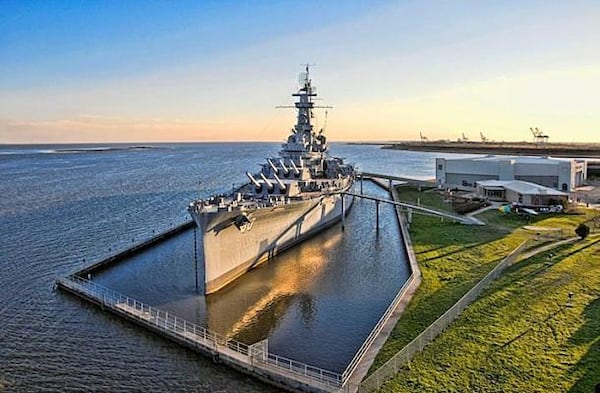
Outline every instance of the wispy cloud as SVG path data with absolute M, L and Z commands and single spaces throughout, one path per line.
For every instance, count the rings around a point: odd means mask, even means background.
M 275 114 L 274 106 L 291 102 L 289 94 L 294 87 L 299 64 L 308 61 L 318 63 L 314 70 L 315 81 L 325 102 L 335 106 L 329 117 L 330 139 L 415 139 L 421 129 L 434 137 L 451 138 L 459 133 L 485 131 L 492 138 L 522 139 L 522 133 L 532 125 L 543 127 L 554 140 L 600 140 L 600 121 L 591 107 L 600 100 L 600 53 L 597 49 L 600 38 L 600 5 L 585 2 L 555 3 L 528 1 L 515 3 L 411 1 L 389 4 L 337 21 L 275 35 L 261 34 L 261 39 L 205 56 L 197 47 L 189 47 L 189 54 L 178 61 L 151 63 L 141 73 L 129 72 L 101 78 L 0 91 L 0 118 L 9 119 L 0 124 L 0 142 L 38 138 L 42 140 L 219 140 L 281 140 L 295 119 L 292 112 Z M 214 32 L 225 34 L 215 20 Z
M 100 140 L 106 140 L 118 142 L 149 141 L 168 141 L 225 140 L 224 135 L 221 131 L 222 125 L 217 123 L 177 120 L 145 119 L 134 119 L 93 115 L 82 115 L 74 118 L 50 120 L 28 121 L 0 119 L 0 140 L 4 143 L 28 143 L 34 141 L 40 143 L 89 142 L 96 142 Z

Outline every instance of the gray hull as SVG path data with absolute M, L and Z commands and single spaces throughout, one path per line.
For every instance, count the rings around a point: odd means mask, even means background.
M 337 194 L 323 196 L 304 201 L 294 202 L 281 206 L 257 209 L 244 212 L 252 223 L 240 229 L 235 224 L 235 220 L 242 212 L 237 210 L 208 213 L 191 212 L 198 226 L 202 235 L 199 244 L 199 255 L 203 257 L 205 268 L 205 293 L 209 294 L 219 290 L 253 268 L 280 252 L 336 223 L 342 216 L 342 195 Z M 345 197 L 344 214 L 352 204 L 352 197 Z

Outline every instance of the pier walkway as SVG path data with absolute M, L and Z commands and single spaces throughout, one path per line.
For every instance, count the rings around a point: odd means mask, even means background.
M 225 363 L 238 370 L 275 384 L 297 391 L 321 393 L 345 391 L 343 384 L 342 375 L 276 355 L 268 352 L 268 340 L 261 341 L 252 345 L 248 345 L 211 331 L 205 328 L 116 292 L 77 275 L 72 275 L 57 280 L 57 286 L 62 289 L 100 306 L 128 320 L 155 332 L 191 349 L 212 356 L 213 360 Z
M 91 281 L 89 277 L 94 272 L 177 234 L 193 225 L 192 221 L 184 223 L 143 241 L 125 250 L 115 252 L 107 257 L 56 281 L 57 288 L 75 295 L 123 318 L 188 348 L 208 356 L 237 370 L 290 391 L 318 393 L 349 393 L 358 391 L 360 383 L 379 349 L 420 281 L 415 273 L 414 268 L 409 283 L 405 284 L 375 326 L 344 372 L 340 374 L 270 353 L 267 339 L 250 345 L 240 342 L 214 332 L 155 307 L 150 306 Z M 342 204 L 346 195 L 373 200 L 377 207 L 377 220 L 379 224 L 379 203 L 386 203 L 394 205 L 400 221 L 400 209 L 406 210 L 408 218 L 413 213 L 438 216 L 471 225 L 479 223 L 474 220 L 462 216 L 401 202 L 362 194 L 342 193 Z M 403 181 L 399 178 L 391 175 L 388 179 L 391 185 L 393 180 Z M 379 184 L 386 182 L 371 177 L 368 179 Z M 408 236 L 405 227 L 402 237 Z M 346 218 L 342 214 L 342 228 Z M 410 245 L 410 239 L 403 240 Z

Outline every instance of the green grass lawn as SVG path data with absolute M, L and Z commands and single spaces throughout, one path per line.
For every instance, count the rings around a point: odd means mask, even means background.
M 583 274 L 591 265 L 581 269 L 581 275 L 568 275 L 568 268 L 556 278 L 544 284 L 546 273 L 570 263 L 584 267 L 581 262 L 569 262 L 569 258 L 596 260 L 598 267 L 596 288 L 600 288 L 600 254 L 595 244 L 567 257 L 569 253 L 578 249 L 581 245 L 563 248 L 553 262 L 564 259 L 564 263 L 547 266 L 545 256 L 520 263 L 511 269 L 479 300 L 466 310 L 456 322 L 421 354 L 415 358 L 410 369 L 401 372 L 384 390 L 389 391 L 531 391 L 553 386 L 551 381 L 562 378 L 561 390 L 566 390 L 577 381 L 585 387 L 585 379 L 600 378 L 584 365 L 598 360 L 592 349 L 598 350 L 599 329 L 590 329 L 590 311 L 599 320 L 600 303 L 594 302 L 599 296 L 588 289 L 571 290 L 584 280 Z M 505 256 L 532 234 L 519 228 L 524 225 L 531 225 L 563 228 L 566 235 L 572 236 L 577 225 L 587 219 L 586 215 L 563 215 L 539 216 L 530 220 L 513 216 L 504 216 L 495 209 L 483 213 L 481 218 L 493 225 L 476 227 L 444 222 L 432 217 L 413 215 L 411 237 L 423 276 L 423 282 L 375 361 L 372 370 L 378 367 L 409 342 L 453 304 Z M 534 348 L 521 347 L 521 342 L 526 343 L 531 332 L 505 346 L 499 352 L 499 348 L 531 327 L 531 322 L 560 310 L 560 301 L 570 290 L 579 294 L 580 305 L 560 311 L 545 324 L 534 327 L 532 331 L 565 316 L 565 326 L 549 327 L 553 339 Z M 573 351 L 563 345 L 585 326 L 588 343 Z M 421 197 L 422 205 L 435 206 L 436 200 L 431 202 Z M 568 372 L 574 375 L 569 379 L 563 378 Z
M 562 229 L 566 237 L 575 236 L 574 230 L 578 224 L 584 222 L 592 217 L 593 213 L 589 210 L 581 210 L 576 213 L 570 214 L 543 214 L 529 218 L 513 214 L 504 214 L 495 209 L 480 213 L 477 217 L 484 221 L 492 226 L 496 226 L 514 229 L 528 225 Z
M 594 238 L 554 250 L 555 255 L 550 263 L 546 253 L 519 263 L 510 268 L 441 335 L 420 354 L 415 357 L 409 369 L 403 369 L 382 391 L 397 392 L 429 391 L 532 392 L 593 392 L 594 385 L 600 382 L 600 239 Z M 566 306 L 569 292 L 574 293 L 572 307 Z
M 523 232 L 508 233 L 499 229 L 442 222 L 438 218 L 414 214 L 410 231 L 414 249 L 423 277 L 422 283 L 384 346 L 377 356 L 371 369 L 373 370 L 386 361 L 395 353 L 407 344 L 448 309 L 505 256 L 530 235 Z
M 451 204 L 445 202 L 441 196 L 435 192 L 435 189 L 430 189 L 422 188 L 422 192 L 419 192 L 417 187 L 411 186 L 403 185 L 401 186 L 397 186 L 398 195 L 401 201 L 417 205 L 425 206 L 444 211 L 453 212 Z

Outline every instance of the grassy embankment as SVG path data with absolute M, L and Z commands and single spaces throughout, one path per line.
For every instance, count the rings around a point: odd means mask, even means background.
M 587 390 L 594 380 L 600 382 L 600 362 L 598 352 L 600 345 L 600 280 L 599 245 L 593 239 L 553 251 L 556 255 L 549 264 L 546 254 L 519 263 L 511 268 L 456 320 L 453 325 L 412 362 L 410 369 L 403 370 L 385 387 L 384 391 L 508 391 L 567 390 L 576 383 L 576 391 Z M 375 361 L 376 368 L 409 342 L 446 310 L 514 248 L 532 234 L 518 228 L 526 224 L 562 228 L 569 237 L 578 223 L 586 220 L 586 215 L 576 216 L 560 215 L 536 217 L 531 221 L 513 216 L 507 217 L 492 209 L 479 217 L 493 224 L 485 227 L 471 227 L 441 221 L 437 218 L 413 215 L 411 236 L 423 276 L 421 286 Z M 401 199 L 413 202 L 419 197 L 422 205 L 441 207 L 443 203 L 440 197 L 432 193 L 418 193 L 412 189 L 401 188 Z M 574 307 L 564 307 L 569 292 L 575 293 Z

